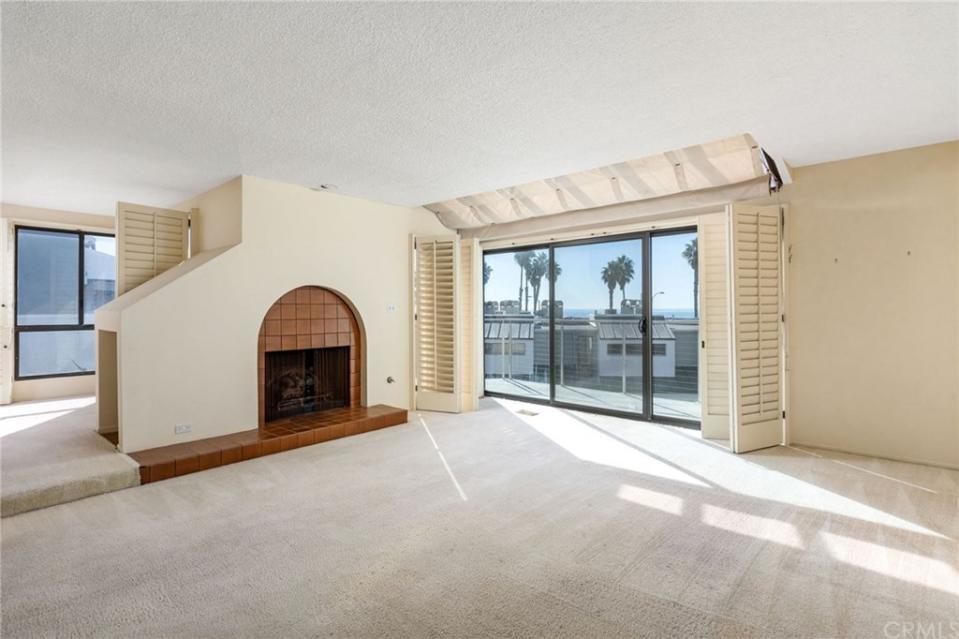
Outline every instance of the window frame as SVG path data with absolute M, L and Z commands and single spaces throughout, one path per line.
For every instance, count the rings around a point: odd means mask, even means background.
M 84 302 L 84 241 L 86 236 L 116 237 L 115 233 L 23 225 L 14 224 L 13 308 L 14 356 L 14 381 L 23 381 L 95 375 L 97 370 L 62 373 L 54 373 L 39 375 L 20 375 L 20 337 L 22 333 L 39 332 L 72 332 L 88 330 L 92 332 L 95 328 L 95 324 L 84 324 L 85 307 Z M 36 231 L 77 236 L 79 240 L 78 261 L 78 305 L 77 324 L 20 325 L 18 316 L 19 296 L 19 233 L 21 229 L 27 231 Z M 116 278 L 116 266 L 114 272 Z

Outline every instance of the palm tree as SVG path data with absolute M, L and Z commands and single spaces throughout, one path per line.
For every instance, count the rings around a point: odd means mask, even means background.
M 681 255 L 687 260 L 694 273 L 694 317 L 698 318 L 698 237 L 687 243 Z
M 634 277 L 635 273 L 633 260 L 625 255 L 621 255 L 617 260 L 620 266 L 619 278 L 618 285 L 621 289 L 623 302 L 625 300 L 625 287 Z
M 533 255 L 533 251 L 520 251 L 514 254 L 514 259 L 520 267 L 520 277 L 518 299 L 520 310 L 522 310 L 524 298 L 528 304 L 528 300 L 524 296 L 524 282 L 526 282 L 526 272 Z
M 491 274 L 493 270 L 489 264 L 484 262 L 483 267 L 483 282 L 484 286 L 488 284 Z
M 562 273 L 562 268 L 559 263 L 554 261 L 553 268 L 551 272 L 547 273 L 547 278 L 551 283 L 555 285 L 556 280 Z
M 613 298 L 614 292 L 619 283 L 622 265 L 617 258 L 609 262 L 601 271 L 601 279 L 608 288 L 609 296 L 609 310 L 613 312 Z
M 543 276 L 546 275 L 549 269 L 549 259 L 546 253 L 540 252 L 534 254 L 529 263 L 526 270 L 527 277 L 527 281 L 533 290 L 534 313 L 538 306 L 539 295 Z

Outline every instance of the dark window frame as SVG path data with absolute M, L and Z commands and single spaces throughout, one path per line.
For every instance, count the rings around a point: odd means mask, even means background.
M 110 237 L 115 238 L 115 234 L 111 233 L 21 225 L 14 225 L 14 271 L 13 302 L 14 332 L 14 381 L 22 381 L 94 375 L 96 370 L 86 371 L 37 375 L 20 375 L 20 337 L 22 333 L 39 332 L 72 332 L 84 330 L 94 331 L 95 324 L 84 324 L 85 307 L 84 302 L 84 241 L 86 236 Z M 18 316 L 19 296 L 19 234 L 21 230 L 74 235 L 79 238 L 78 263 L 78 305 L 77 324 L 20 325 Z

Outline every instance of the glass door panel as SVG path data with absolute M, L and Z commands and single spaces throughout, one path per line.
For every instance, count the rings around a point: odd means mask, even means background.
M 548 278 L 549 250 L 544 248 L 484 253 L 483 267 L 484 295 L 484 387 L 487 392 L 544 400 L 550 399 L 549 370 L 549 288 Z
M 643 239 L 635 239 L 556 246 L 553 250 L 556 275 L 553 294 L 555 301 L 553 342 L 554 360 L 554 401 L 643 415 L 644 372 L 643 351 Z
M 699 421 L 701 417 L 699 390 L 699 321 L 697 265 L 698 255 L 698 243 L 696 230 L 653 234 L 650 240 L 652 327 L 652 380 L 653 416 L 658 417 Z

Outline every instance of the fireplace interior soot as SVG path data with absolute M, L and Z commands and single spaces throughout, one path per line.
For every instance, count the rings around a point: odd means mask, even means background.
M 265 420 L 271 421 L 306 413 L 316 412 L 350 405 L 349 386 L 350 375 L 349 346 L 270 352 L 266 352 L 265 381 Z

